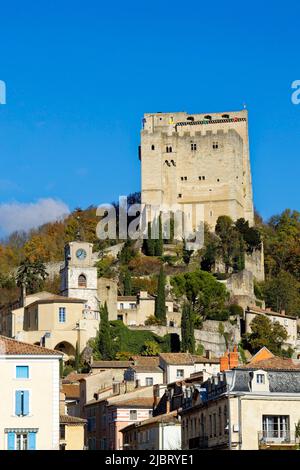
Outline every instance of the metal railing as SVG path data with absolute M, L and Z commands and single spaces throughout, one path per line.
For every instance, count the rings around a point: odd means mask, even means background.
M 264 430 L 258 432 L 258 439 L 260 444 L 272 444 L 276 445 L 281 444 L 295 444 L 296 442 L 296 438 L 295 431 L 287 430 Z

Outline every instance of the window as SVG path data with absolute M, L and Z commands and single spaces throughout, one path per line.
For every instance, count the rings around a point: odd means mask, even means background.
M 122 321 L 123 321 L 123 315 L 117 315 L 117 320 Z
M 35 450 L 36 448 L 36 433 L 34 432 L 11 432 L 7 433 L 7 446 L 8 450 Z
M 17 390 L 15 393 L 15 415 L 20 416 L 25 416 L 29 414 L 29 391 Z
M 256 382 L 259 384 L 264 384 L 265 382 L 265 375 L 263 374 L 257 374 L 256 378 Z
M 181 177 L 181 181 L 185 181 L 183 180 L 187 181 L 187 177 L 185 176 L 183 177 Z
M 176 373 L 176 377 L 179 378 L 183 378 L 184 376 L 184 370 L 182 369 L 177 369 Z
M 178 198 L 182 198 L 182 194 L 180 192 L 178 195 Z
M 263 437 L 265 441 L 269 439 L 273 441 L 276 439 L 280 440 L 282 439 L 287 440 L 290 436 L 290 429 L 289 416 L 280 415 L 276 416 L 268 415 L 264 415 L 262 424 L 263 428 Z
M 155 151 L 155 146 L 153 144 L 151 147 L 152 152 L 154 149 Z
M 168 153 L 172 153 L 172 147 L 171 146 L 167 146 L 166 148 L 166 152 Z
M 129 306 L 130 304 L 130 309 L 135 309 L 136 308 L 136 304 L 134 303 L 130 303 Z
M 151 377 L 146 377 L 146 386 L 152 386 L 153 384 L 153 378 Z
M 60 307 L 59 310 L 59 323 L 65 323 L 66 319 L 66 311 L 65 307 Z
M 205 180 L 205 176 L 202 176 L 202 180 Z
M 213 142 L 212 147 L 214 149 L 218 149 L 219 145 L 218 146 L 218 142 Z
M 197 144 L 195 143 L 191 143 L 191 149 L 192 151 L 196 151 L 197 149 Z
M 122 303 L 120 303 L 120 308 L 121 310 L 124 309 L 124 304 Z
M 137 419 L 137 410 L 130 410 L 130 420 L 134 421 L 135 420 Z
M 209 425 L 210 437 L 213 437 L 212 420 L 212 415 L 209 415 Z
M 16 366 L 16 378 L 28 379 L 29 377 L 29 366 Z
M 78 278 L 78 287 L 85 288 L 87 287 L 87 280 L 85 275 L 83 274 L 81 274 Z

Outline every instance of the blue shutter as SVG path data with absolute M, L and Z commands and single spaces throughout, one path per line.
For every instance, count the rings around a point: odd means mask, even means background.
M 15 433 L 11 432 L 8 433 L 7 442 L 8 443 L 7 446 L 8 450 L 15 450 Z
M 24 391 L 23 394 L 23 415 L 28 415 L 29 413 L 29 393 L 28 391 Z
M 29 367 L 27 366 L 17 366 L 16 369 L 16 378 L 29 378 Z
M 18 417 L 19 416 L 22 414 L 22 392 L 20 391 L 16 391 L 15 394 L 15 413 Z
M 36 450 L 36 433 L 34 432 L 29 432 L 28 435 L 28 450 Z

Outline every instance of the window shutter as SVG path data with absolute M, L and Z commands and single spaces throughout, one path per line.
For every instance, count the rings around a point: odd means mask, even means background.
M 28 450 L 36 450 L 36 433 L 34 432 L 29 432 L 28 435 Z
M 23 415 L 28 415 L 29 413 L 29 393 L 28 391 L 24 391 L 23 394 L 24 394 L 23 397 Z
M 18 417 L 19 416 L 22 414 L 22 392 L 20 391 L 16 391 L 15 394 L 15 413 Z
M 15 450 L 15 433 L 11 432 L 9 432 L 8 435 L 7 439 L 8 443 L 7 447 L 9 451 L 10 450 Z

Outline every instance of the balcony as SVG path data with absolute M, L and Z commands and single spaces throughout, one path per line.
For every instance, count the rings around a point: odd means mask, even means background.
M 277 449 L 284 448 L 294 448 L 298 445 L 299 441 L 295 434 L 295 431 L 285 430 L 271 430 L 267 431 L 258 431 L 258 441 L 260 449 L 277 448 Z

